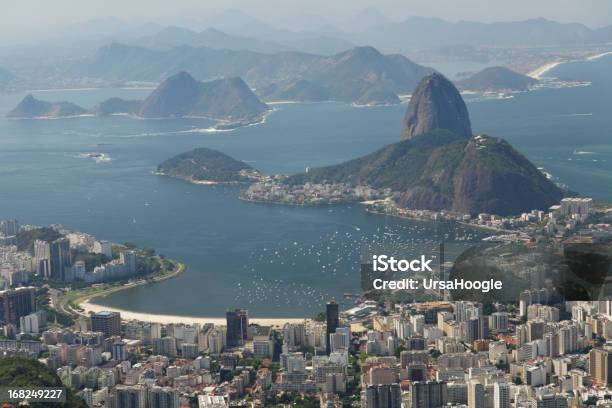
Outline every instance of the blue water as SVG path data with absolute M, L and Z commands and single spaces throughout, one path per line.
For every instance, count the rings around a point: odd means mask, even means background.
M 219 317 L 228 307 L 247 307 L 254 316 L 311 316 L 328 299 L 359 290 L 358 262 L 361 245 L 379 241 L 412 243 L 417 251 L 430 248 L 438 240 L 482 236 L 454 225 L 412 222 L 367 214 L 356 206 L 301 208 L 246 203 L 237 199 L 239 187 L 199 186 L 151 174 L 157 164 L 170 156 L 202 145 L 220 150 L 267 173 L 291 173 L 360 156 L 397 140 L 405 107 L 357 108 L 337 103 L 279 105 L 265 124 L 222 133 L 203 133 L 195 130 L 211 126 L 204 120 L 136 120 L 122 117 L 19 121 L 0 119 L 0 217 L 16 217 L 23 223 L 44 224 L 57 223 L 117 242 L 131 241 L 156 248 L 159 252 L 187 263 L 187 271 L 174 279 L 118 293 L 97 302 L 111 306 L 143 312 Z M 612 201 L 612 118 L 611 111 L 612 81 L 607 76 L 580 69 L 572 74 L 594 77 L 592 86 L 517 94 L 511 99 L 468 102 L 474 130 L 505 138 L 530 159 L 569 188 L 602 201 Z M 88 107 L 110 96 L 141 97 L 148 91 L 120 90 L 34 92 L 36 97 L 49 100 L 68 100 Z M 0 115 L 8 111 L 23 95 L 0 95 Z M 78 155 L 85 152 L 106 153 L 112 160 L 103 164 Z M 610 68 L 610 61 L 603 59 L 595 63 L 602 72 Z

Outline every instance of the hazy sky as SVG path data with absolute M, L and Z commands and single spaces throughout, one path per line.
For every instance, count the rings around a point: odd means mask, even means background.
M 397 20 L 416 15 L 437 17 L 453 20 L 502 21 L 541 17 L 562 21 L 576 21 L 595 27 L 612 24 L 612 0 L 377 0 L 162 0 L 0 0 L 0 34 L 44 29 L 98 17 L 114 16 L 126 19 L 149 20 L 165 23 L 190 17 L 204 19 L 226 9 L 240 9 L 265 21 L 283 21 L 293 15 L 306 14 L 324 15 L 331 20 L 341 20 L 369 7 L 375 7 L 392 19 Z

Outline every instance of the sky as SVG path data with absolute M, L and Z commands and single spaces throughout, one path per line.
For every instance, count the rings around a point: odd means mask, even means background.
M 179 22 L 184 19 L 205 19 L 228 9 L 238 9 L 267 22 L 288 23 L 294 15 L 313 14 L 325 16 L 329 21 L 341 21 L 369 7 L 374 7 L 393 20 L 401 20 L 410 16 L 438 17 L 450 20 L 493 21 L 508 21 L 539 17 L 565 22 L 580 22 L 594 28 L 612 24 L 612 0 L 606 0 L 170 0 L 0 0 L 0 35 L 39 32 L 90 19 L 112 16 L 135 22 L 155 21 L 164 24 Z

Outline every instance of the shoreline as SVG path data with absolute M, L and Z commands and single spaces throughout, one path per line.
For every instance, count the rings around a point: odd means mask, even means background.
M 84 311 L 85 316 L 91 312 L 109 311 L 116 312 L 120 312 L 122 320 L 134 320 L 144 322 L 167 324 L 176 323 L 190 324 L 199 323 L 199 324 L 212 323 L 216 325 L 225 325 L 227 320 L 223 317 L 198 317 L 175 315 L 158 314 L 142 312 L 136 312 L 124 309 L 104 306 L 92 303 L 88 299 L 79 303 L 79 305 Z M 249 317 L 249 322 L 262 325 L 282 327 L 286 323 L 299 323 L 309 319 L 305 318 L 279 318 L 267 317 L 257 318 Z

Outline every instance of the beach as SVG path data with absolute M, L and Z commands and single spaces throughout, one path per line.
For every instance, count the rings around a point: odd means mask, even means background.
M 94 304 L 88 299 L 78 304 L 83 310 L 82 314 L 87 315 L 91 312 L 96 313 L 102 311 L 120 312 L 122 320 L 135 320 L 145 322 L 168 324 L 174 323 L 191 324 L 197 323 L 202 324 L 211 323 L 217 325 L 225 325 L 226 321 L 224 317 L 197 317 L 157 314 L 143 313 Z M 282 327 L 286 323 L 298 323 L 303 322 L 306 318 L 256 318 L 250 317 L 249 322 L 261 325 L 268 326 Z

